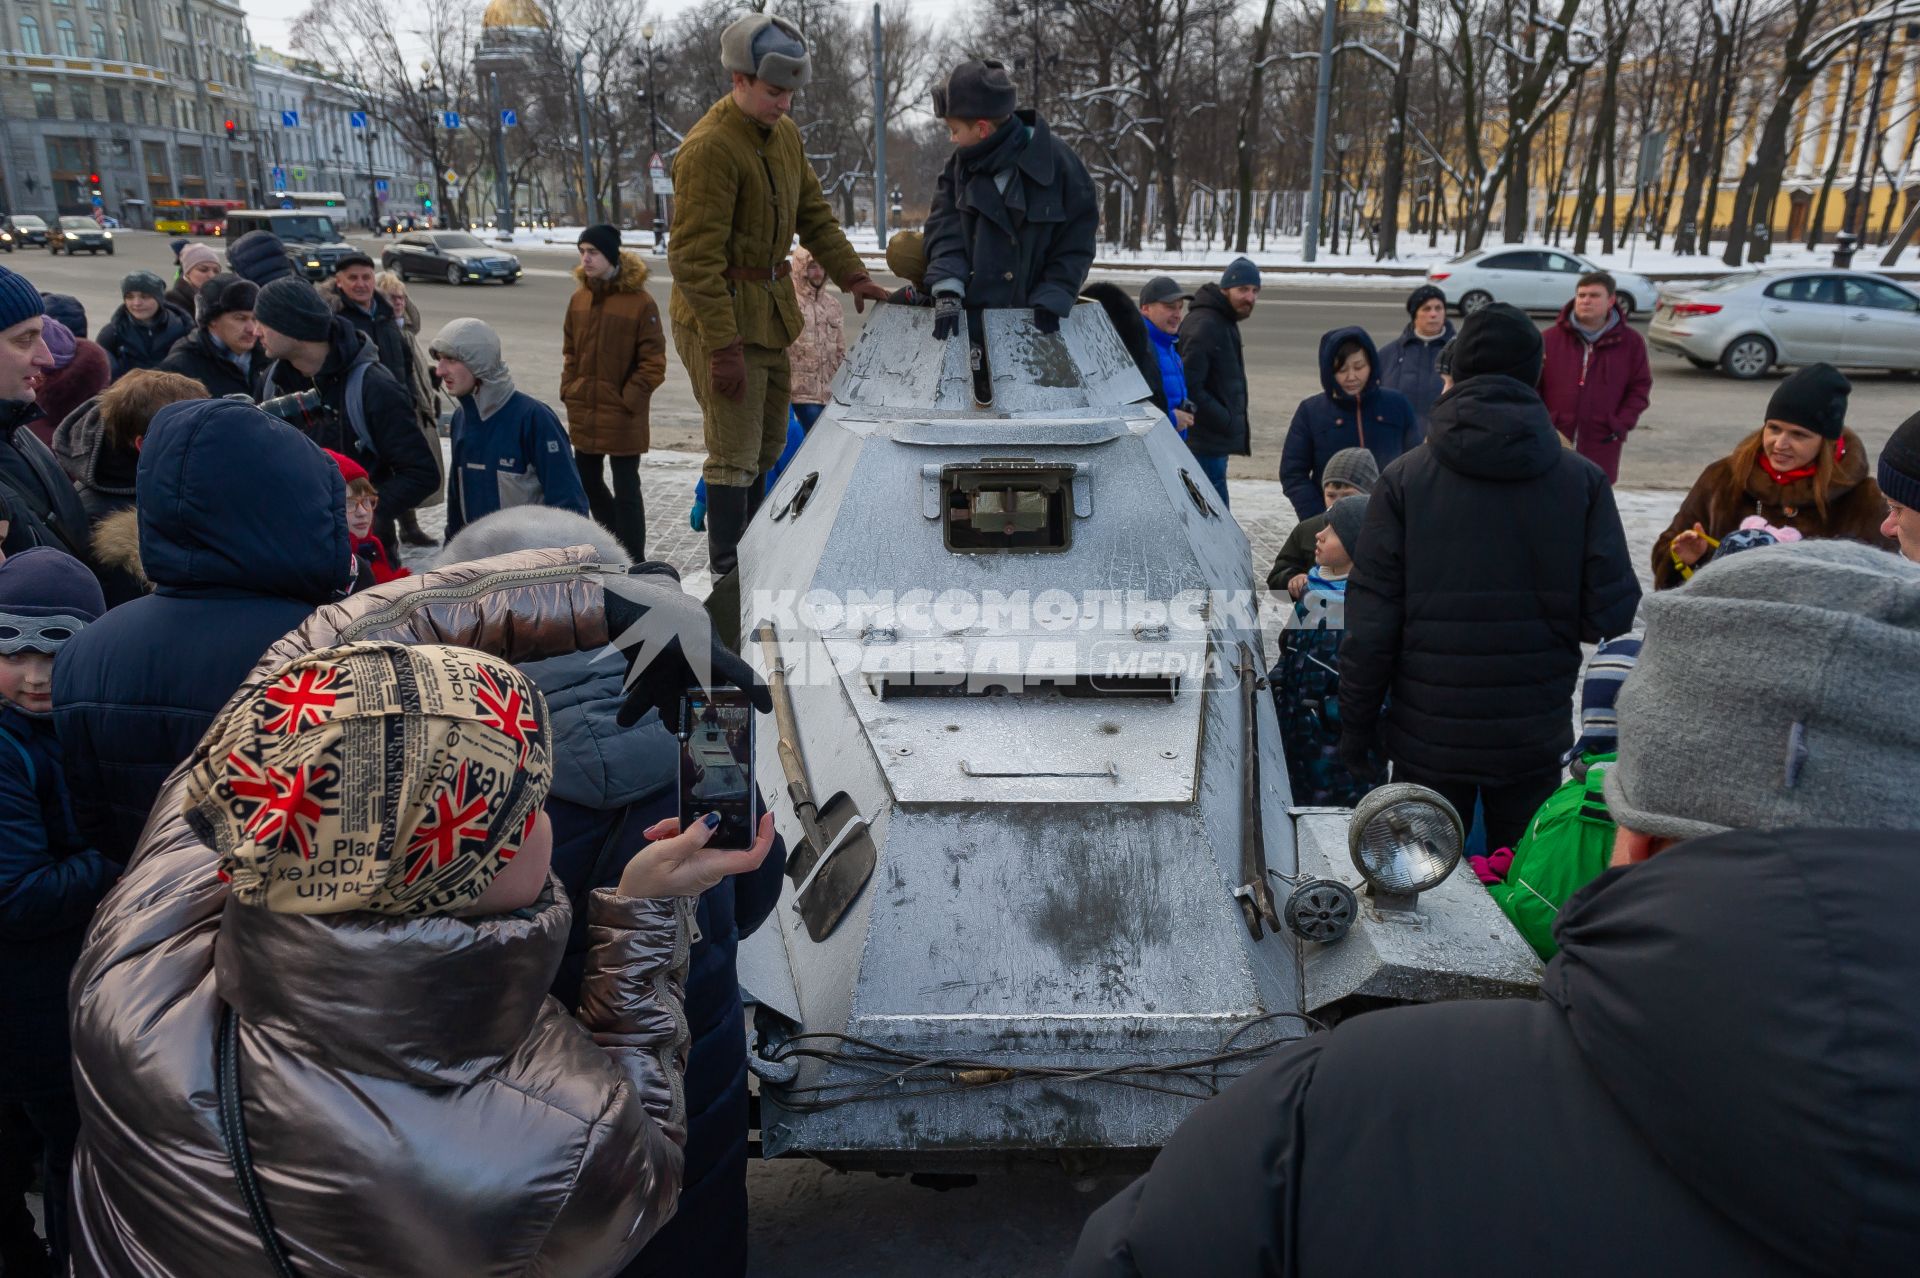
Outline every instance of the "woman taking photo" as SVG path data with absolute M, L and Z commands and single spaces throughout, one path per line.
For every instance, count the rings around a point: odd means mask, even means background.
M 1679 586 L 1710 560 L 1719 541 L 1755 515 L 1772 528 L 1794 528 L 1806 538 L 1845 539 L 1891 548 L 1879 529 L 1887 510 L 1884 496 L 1870 475 L 1868 454 L 1860 438 L 1843 424 L 1852 384 L 1833 367 L 1823 363 L 1800 369 L 1784 380 L 1771 396 L 1763 426 L 1738 444 L 1728 456 L 1710 464 L 1696 481 L 1671 525 L 1654 544 L 1652 564 L 1656 590 Z

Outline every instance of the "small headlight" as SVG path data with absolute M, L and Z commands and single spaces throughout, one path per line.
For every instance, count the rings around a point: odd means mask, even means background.
M 1444 797 L 1425 787 L 1403 783 L 1383 786 L 1367 794 L 1354 811 L 1349 828 L 1349 849 L 1354 864 L 1365 878 L 1380 909 L 1411 909 L 1414 898 L 1444 881 L 1460 861 L 1464 843 L 1464 827 L 1459 815 Z
M 103 234 L 103 238 L 107 240 L 113 239 L 111 231 L 105 231 Z

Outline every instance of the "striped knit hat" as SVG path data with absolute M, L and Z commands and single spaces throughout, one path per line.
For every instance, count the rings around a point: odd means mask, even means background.
M 1580 736 L 1572 748 L 1562 759 L 1562 766 L 1570 765 L 1584 754 L 1614 753 L 1618 746 L 1618 727 L 1615 704 L 1621 686 L 1636 664 L 1642 645 L 1642 636 L 1629 635 L 1604 642 L 1597 647 L 1586 667 L 1581 695 Z

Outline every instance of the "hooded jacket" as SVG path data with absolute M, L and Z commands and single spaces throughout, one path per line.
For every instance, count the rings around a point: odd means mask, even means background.
M 788 351 L 790 370 L 790 402 L 825 405 L 829 401 L 831 382 L 846 353 L 843 310 L 839 297 L 829 293 L 824 283 L 815 287 L 806 276 L 815 259 L 805 248 L 796 248 L 792 255 L 792 283 L 802 328 Z
M 682 906 L 599 893 L 573 904 L 555 883 L 532 908 L 488 917 L 281 914 L 233 902 L 216 876 L 218 856 L 191 831 L 180 809 L 186 780 L 177 775 L 123 885 L 103 903 L 75 972 L 73 1030 L 77 1095 L 85 1127 L 73 1166 L 75 1275 L 268 1277 L 273 1271 L 250 1221 L 222 1139 L 212 1047 L 225 1003 L 238 1015 L 238 1075 L 251 1157 L 277 1235 L 303 1277 L 595 1275 L 616 1273 L 670 1213 L 680 1180 L 682 973 L 688 935 Z M 601 585 L 571 552 L 527 552 L 377 588 L 319 614 L 267 653 L 247 679 L 253 684 L 301 653 L 359 638 L 468 645 L 520 662 L 607 642 Z M 591 946 L 577 1011 L 547 996 L 577 908 L 589 916 Z
M 509 507 L 538 504 L 588 514 L 588 505 L 566 434 L 553 410 L 517 389 L 502 358 L 498 335 L 480 320 L 452 321 L 435 340 L 435 348 L 463 363 L 479 381 L 472 393 L 460 399 L 452 422 L 451 469 L 445 532 L 449 539 L 468 523 Z
M 1189 448 L 1197 455 L 1250 455 L 1248 388 L 1239 329 L 1240 318 L 1222 289 L 1214 282 L 1198 288 L 1180 327 L 1178 344 L 1183 363 L 1188 396 L 1192 400 L 1195 422 L 1188 435 Z
M 1919 936 L 1894 902 L 1920 887 L 1911 834 L 1844 830 L 1736 832 L 1674 846 L 1642 865 L 1608 871 L 1568 904 L 1555 930 L 1563 952 L 1546 968 L 1540 1000 L 1454 1002 L 1370 1012 L 1282 1050 L 1195 1112 L 1160 1153 L 1152 1171 L 1091 1217 L 1068 1271 L 1072 1278 L 1238 1278 L 1242 1275 L 1416 1274 L 1589 1278 L 1623 1274 L 1826 1275 L 1843 1278 L 1904 1272 L 1920 1239 L 1920 1145 L 1909 1139 L 1920 1104 Z
M 721 1276 L 745 1273 L 748 1104 L 745 1025 L 736 969 L 737 945 L 767 918 L 779 895 L 786 851 L 778 841 L 756 872 L 723 880 L 700 897 L 686 983 L 685 1008 L 690 1040 L 686 1079 L 687 1130 L 685 1176 L 677 1215 L 647 1249 L 639 1268 L 649 1273 Z M 554 786 L 547 808 L 554 830 L 554 871 L 576 901 L 596 887 L 613 885 L 655 821 L 677 813 L 678 744 L 655 717 L 629 729 L 617 726 L 625 662 L 582 652 L 525 666 L 547 698 L 556 740 Z M 553 990 L 563 1005 L 572 1006 L 587 953 L 586 931 L 578 921 Z
M 1576 451 L 1599 465 L 1610 483 L 1615 482 L 1626 435 L 1633 429 L 1650 403 L 1651 375 L 1645 340 L 1628 325 L 1625 314 L 1615 308 L 1610 327 L 1591 343 L 1572 325 L 1570 301 L 1544 335 L 1544 360 L 1539 389 L 1559 433 L 1574 444 Z
M 636 253 L 621 251 L 619 269 L 613 280 L 587 278 L 582 267 L 573 268 L 578 288 L 570 300 L 563 325 L 561 396 L 573 445 L 577 452 L 624 456 L 639 455 L 649 450 L 650 396 L 665 380 L 665 337 L 657 304 L 645 287 L 649 269 Z
M 258 346 L 245 355 L 245 370 L 226 352 L 217 346 L 210 329 L 197 326 L 192 332 L 179 340 L 158 367 L 199 381 L 213 398 L 217 398 L 232 394 L 243 394 L 258 400 L 268 361 Z
M 1573 740 L 1572 697 L 1582 664 L 1581 646 L 1628 632 L 1641 595 L 1612 493 L 1598 467 L 1562 447 L 1534 389 L 1503 375 L 1482 375 L 1459 383 L 1435 405 L 1427 443 L 1388 465 L 1372 493 L 1348 591 L 1340 693 L 1344 758 L 1375 744 L 1384 718 L 1384 754 L 1413 772 L 1461 783 L 1496 784 L 1557 769 Z
M 116 449 L 109 444 L 101 418 L 99 396 L 95 396 L 77 407 L 61 421 L 55 432 L 50 446 L 63 471 L 72 482 L 90 521 L 95 522 L 112 512 L 133 507 L 139 450 Z
M 275 397 L 311 386 L 318 389 L 333 418 L 312 437 L 321 447 L 355 458 L 366 470 L 379 495 L 382 513 L 395 517 L 415 507 L 435 491 L 440 483 L 440 464 L 418 427 L 410 394 L 381 366 L 374 344 L 344 317 L 334 316 L 329 328 L 327 358 L 311 381 L 284 359 L 269 364 L 262 393 Z M 373 450 L 363 448 L 355 436 L 346 407 L 346 389 L 355 366 L 368 365 L 362 386 L 365 421 Z
M 95 343 L 83 338 L 76 338 L 73 359 L 64 367 L 46 372 L 34 399 L 45 415 L 32 423 L 32 428 L 50 447 L 58 425 L 83 404 L 96 397 L 109 386 L 116 376 L 106 352 Z
M 60 748 L 51 722 L 0 700 L 0 962 L 6 974 L 0 990 L 0 1102 L 62 1095 L 72 1087 L 67 1025 L 67 981 L 95 907 L 118 871 L 79 836 L 64 780 Z
M 1383 470 L 1390 462 L 1418 444 L 1421 432 L 1411 404 L 1398 392 L 1382 387 L 1380 357 L 1365 329 L 1351 327 L 1332 330 L 1321 337 L 1318 359 L 1323 393 L 1299 402 L 1286 438 L 1280 470 L 1283 489 L 1301 520 L 1327 509 L 1321 487 L 1323 471 L 1335 453 L 1350 447 L 1367 447 Z M 1334 374 L 1334 354 L 1349 339 L 1361 345 L 1369 364 L 1369 378 L 1356 400 L 1341 390 Z
M 1425 440 L 1432 405 L 1442 392 L 1442 379 L 1437 367 L 1439 354 L 1457 335 L 1450 319 L 1439 336 L 1429 339 L 1419 337 L 1410 322 L 1400 336 L 1379 348 L 1380 385 L 1402 394 L 1413 408 L 1416 421 L 1417 440 Z
M 1735 480 L 1731 455 L 1707 465 L 1688 493 L 1674 519 L 1652 546 L 1652 568 L 1656 590 L 1679 586 L 1685 579 L 1672 560 L 1671 543 L 1677 534 L 1699 523 L 1716 541 L 1735 531 L 1748 516 L 1759 515 L 1774 527 L 1793 527 L 1808 538 L 1852 540 L 1894 551 L 1898 544 L 1882 536 L 1879 528 L 1886 517 L 1886 499 L 1871 474 L 1867 448 L 1851 429 L 1843 429 L 1840 443 L 1844 446 L 1829 493 L 1825 518 L 1815 500 L 1815 481 L 1810 477 L 1777 484 L 1757 463 L 1743 484 Z M 1751 435 L 1740 447 L 1753 443 Z
M 1094 256 L 1100 211 L 1084 164 L 1033 109 L 1021 109 L 985 140 L 954 151 L 942 171 L 925 227 L 926 292 L 938 294 L 944 281 L 960 285 L 968 308 L 1033 307 L 1062 318 L 1070 312 L 1084 284 Z
M 55 661 L 55 717 L 68 762 L 68 778 L 82 835 L 119 863 L 129 857 L 165 778 L 186 757 L 269 644 L 301 623 L 315 607 L 345 594 L 354 576 L 340 472 L 324 454 L 291 428 L 235 401 L 207 400 L 170 405 L 155 416 L 143 445 L 136 480 L 140 560 L 153 592 L 112 609 L 67 643 Z
M 135 320 L 123 303 L 101 329 L 96 340 L 112 361 L 112 377 L 116 379 L 130 371 L 157 367 L 177 342 L 194 329 L 193 312 L 162 300 L 153 319 L 144 322 Z

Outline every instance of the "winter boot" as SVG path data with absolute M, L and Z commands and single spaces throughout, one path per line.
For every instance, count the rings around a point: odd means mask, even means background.
M 397 520 L 400 539 L 407 545 L 417 547 L 438 546 L 438 540 L 422 530 L 418 522 L 415 511 L 409 509 L 401 514 Z
M 751 495 L 749 486 L 725 486 L 709 483 L 707 520 L 710 566 L 714 579 L 706 605 L 718 638 L 729 650 L 738 651 L 740 596 L 738 568 L 738 543 L 750 519 Z

